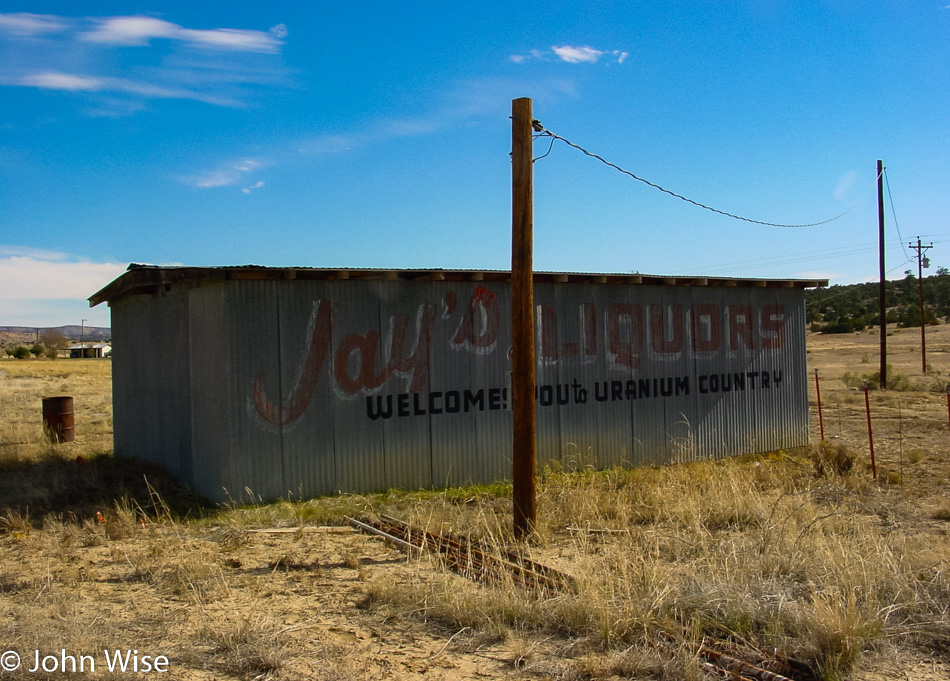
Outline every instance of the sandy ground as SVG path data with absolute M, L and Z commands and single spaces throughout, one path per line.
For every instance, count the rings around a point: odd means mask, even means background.
M 0 671 L 0 679 L 81 678 L 257 679 L 266 678 L 437 680 L 566 678 L 563 661 L 572 641 L 548 637 L 499 637 L 465 628 L 451 630 L 420 615 L 366 606 L 367 585 L 379 580 L 392 584 L 417 579 L 420 567 L 381 541 L 344 527 L 277 528 L 273 531 L 139 523 L 133 517 L 111 527 L 92 518 L 59 531 L 0 533 L 0 652 L 17 651 L 24 665 L 15 671 Z M 926 512 L 947 501 L 950 477 L 950 443 L 946 394 L 921 390 L 869 394 L 878 476 L 894 476 L 920 502 L 920 532 L 945 532 Z M 819 369 L 825 436 L 869 455 L 864 393 L 843 383 L 842 375 L 876 372 L 879 337 L 876 331 L 842 336 L 810 335 L 808 341 L 810 370 Z M 893 372 L 925 387 L 950 381 L 950 325 L 928 329 L 929 375 L 920 373 L 919 330 L 895 330 L 888 339 Z M 950 679 L 950 664 L 904 648 L 884 656 L 869 654 L 853 681 Z M 169 672 L 109 673 L 103 650 L 131 650 L 152 660 L 168 657 Z M 89 654 L 96 671 L 61 674 L 62 654 Z M 29 673 L 37 650 L 57 671 Z M 818 441 L 817 399 L 812 386 L 813 440 Z

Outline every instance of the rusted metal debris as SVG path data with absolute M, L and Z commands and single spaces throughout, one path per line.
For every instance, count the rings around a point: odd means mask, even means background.
M 387 516 L 376 519 L 346 517 L 347 522 L 355 528 L 377 536 L 407 551 L 427 551 L 438 554 L 452 571 L 476 581 L 496 581 L 509 580 L 541 595 L 577 591 L 576 581 L 570 576 L 512 552 L 500 549 L 490 549 L 461 538 L 417 529 L 400 520 Z M 795 681 L 789 677 L 764 669 L 701 644 L 696 652 L 708 668 L 736 681 Z M 784 661 L 782 667 L 807 669 L 806 665 L 791 661 Z M 682 641 L 665 632 L 663 637 L 676 644 Z M 806 673 L 807 677 L 814 678 L 814 674 Z
M 764 681 L 793 681 L 789 677 L 764 669 L 730 656 L 724 654 L 705 646 L 700 646 L 698 651 L 699 655 L 721 669 L 734 675 L 733 678 L 742 679 L 746 678 Z
M 353 526 L 381 537 L 407 550 L 426 550 L 439 555 L 451 570 L 476 581 L 496 581 L 509 580 L 529 590 L 543 594 L 557 592 L 576 592 L 576 584 L 573 578 L 554 569 L 523 557 L 514 552 L 481 546 L 466 539 L 417 529 L 395 518 L 383 516 L 379 519 L 355 519 L 347 517 L 347 521 Z

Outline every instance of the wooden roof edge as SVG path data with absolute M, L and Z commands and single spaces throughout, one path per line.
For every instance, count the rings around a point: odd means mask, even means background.
M 262 280 L 273 281 L 303 279 L 330 280 L 411 280 L 459 282 L 464 281 L 510 281 L 510 272 L 506 270 L 462 270 L 431 268 L 408 269 L 356 268 L 269 267 L 253 265 L 213 267 L 171 267 L 136 264 L 131 264 L 127 271 L 88 298 L 91 307 L 137 292 L 150 293 L 173 284 L 228 280 Z M 534 281 L 540 283 L 587 283 L 644 285 L 731 287 L 806 288 L 828 287 L 828 280 L 810 279 L 765 279 L 641 274 L 637 272 L 621 273 L 559 272 L 534 271 Z

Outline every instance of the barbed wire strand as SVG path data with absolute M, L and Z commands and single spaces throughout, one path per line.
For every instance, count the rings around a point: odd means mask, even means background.
M 534 130 L 539 133 L 537 137 L 548 136 L 565 144 L 636 180 L 673 197 L 695 206 L 732 219 L 765 226 L 784 228 L 803 228 L 823 225 L 839 219 L 843 217 L 861 205 L 874 188 L 873 184 L 857 202 L 845 211 L 835 216 L 818 222 L 799 224 L 787 224 L 762 221 L 749 218 L 721 210 L 679 194 L 639 176 L 568 140 L 544 128 L 538 120 L 533 121 Z M 875 177 L 875 184 L 880 176 L 880 175 Z

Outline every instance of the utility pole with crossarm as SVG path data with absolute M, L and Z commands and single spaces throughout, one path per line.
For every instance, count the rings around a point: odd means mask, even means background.
M 924 303 L 922 268 L 929 268 L 929 258 L 922 256 L 926 251 L 933 247 L 932 243 L 924 246 L 918 236 L 916 245 L 910 242 L 909 247 L 917 251 L 919 294 L 919 310 L 921 329 L 921 359 L 922 373 L 927 374 L 925 332 Z

